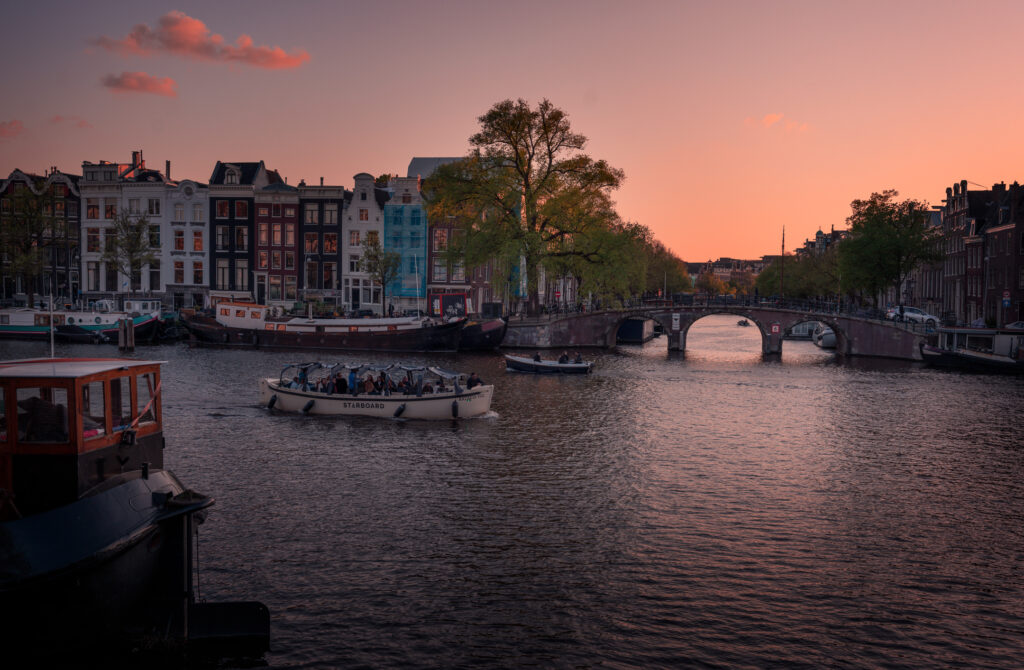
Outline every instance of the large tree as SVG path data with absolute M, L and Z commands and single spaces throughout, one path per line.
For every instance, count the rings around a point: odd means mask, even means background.
M 525 272 L 530 313 L 536 313 L 538 306 L 539 271 L 543 267 L 555 271 L 568 260 L 591 264 L 606 263 L 610 253 L 608 231 L 618 223 L 609 194 L 620 185 L 624 174 L 601 160 L 595 160 L 584 153 L 586 138 L 572 130 L 566 113 L 545 99 L 534 108 L 522 99 L 500 101 L 478 119 L 481 130 L 470 138 L 471 152 L 462 160 L 442 166 L 428 179 L 424 189 L 431 222 L 450 224 L 462 232 L 450 241 L 448 255 L 461 257 L 470 269 L 492 261 Z
M 157 262 L 157 257 L 150 243 L 152 230 L 151 225 L 146 215 L 131 215 L 127 210 L 123 210 L 113 218 L 112 224 L 106 231 L 106 245 L 100 260 L 117 269 L 119 274 L 128 278 L 129 295 L 133 294 L 136 278 L 141 276 L 142 266 Z
M 370 275 L 371 279 L 382 286 L 382 310 L 387 302 L 386 293 L 388 284 L 398 277 L 401 267 L 401 256 L 396 252 L 383 250 L 378 235 L 370 234 L 365 239 L 363 243 L 363 251 L 359 263 L 360 269 Z
M 927 203 L 911 199 L 897 202 L 898 191 L 887 190 L 880 193 L 873 193 L 867 200 L 854 200 L 851 204 L 852 213 L 847 220 L 850 227 L 850 236 L 839 244 L 839 267 L 844 287 L 863 290 L 875 299 L 883 289 L 892 287 L 902 302 L 900 287 L 911 273 L 922 264 L 941 260 L 943 256 L 940 245 L 934 244 L 940 233 L 938 229 L 929 226 L 930 217 Z
M 45 213 L 47 193 L 35 194 L 28 186 L 24 186 L 13 194 L 10 214 L 3 214 L 3 220 L 0 226 L 0 254 L 7 256 L 9 276 L 22 278 L 29 306 L 33 306 L 36 285 L 46 266 L 48 254 L 47 246 L 60 232 L 53 227 L 59 225 Z

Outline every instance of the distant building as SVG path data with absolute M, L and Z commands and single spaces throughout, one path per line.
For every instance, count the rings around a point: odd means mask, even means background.
M 256 243 L 255 250 L 256 266 L 255 277 L 257 302 L 290 309 L 298 299 L 300 249 L 298 239 L 300 202 L 299 189 L 282 182 L 274 182 L 255 191 L 255 207 Z
M 341 185 L 324 185 L 321 177 L 319 185 L 309 185 L 301 181 L 298 190 L 300 223 L 299 228 L 299 242 L 301 254 L 300 274 L 298 279 L 300 296 L 304 299 L 318 300 L 335 306 L 337 310 L 343 310 L 349 296 L 342 284 L 346 260 L 343 236 L 346 201 L 352 194 Z
M 396 311 L 427 310 L 427 261 L 426 244 L 427 236 L 426 213 L 421 197 L 419 177 L 393 177 L 387 185 L 392 194 L 385 207 L 384 249 L 398 253 L 401 259 L 399 275 L 387 288 L 387 298 Z

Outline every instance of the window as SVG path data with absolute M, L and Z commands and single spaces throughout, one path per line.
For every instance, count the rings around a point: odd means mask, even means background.
M 112 229 L 107 229 L 104 234 L 104 238 L 105 252 L 110 253 L 114 253 L 116 250 L 116 245 L 117 241 Z
M 248 203 L 245 201 L 235 201 L 235 219 L 248 219 Z
M 269 252 L 265 251 L 259 251 L 257 255 L 258 263 L 257 268 L 262 270 L 268 269 L 269 259 Z
M 407 193 L 403 193 L 402 195 L 402 199 L 401 200 L 403 204 L 406 204 L 411 203 L 412 199 L 411 194 Z
M 281 216 L 281 205 L 279 204 L 273 204 L 272 207 L 272 216 L 276 218 Z
M 158 249 L 161 247 L 160 233 L 160 229 L 159 225 L 149 225 L 149 244 L 151 248 Z
M 305 283 L 307 288 L 319 288 L 317 281 L 318 279 L 318 263 L 314 262 L 306 262 L 306 279 Z
M 199 230 L 193 230 L 193 251 L 199 252 L 203 251 L 203 231 Z
M 230 285 L 229 280 L 229 264 L 228 259 L 222 258 L 217 260 L 217 270 L 216 288 L 220 290 L 228 290 Z
M 272 253 L 272 260 L 273 266 L 272 264 L 273 269 L 281 269 L 281 251 L 275 250 Z
M 295 209 L 294 207 L 288 206 L 289 207 L 285 207 L 285 217 L 295 217 Z
M 237 290 L 248 290 L 249 286 L 249 276 L 248 259 L 236 259 L 235 278 L 235 286 Z
M 229 231 L 229 226 L 221 225 L 216 227 L 216 249 L 220 251 L 228 250 L 230 244 Z
M 202 285 L 204 280 L 203 273 L 203 261 L 193 261 L 193 274 L 192 283 L 198 285 Z
M 297 279 L 293 276 L 287 276 L 284 278 L 285 282 L 284 300 L 295 300 L 297 296 Z
M 129 213 L 135 215 L 140 214 L 140 203 L 139 199 L 129 199 Z
M 272 226 L 272 238 L 274 246 L 280 246 L 282 242 L 282 224 L 278 223 L 274 223 Z
M 414 227 L 420 225 L 420 210 L 416 208 L 413 208 L 410 215 L 410 225 Z
M 117 212 L 117 199 L 104 199 L 104 218 L 110 220 L 115 219 Z
M 193 204 L 192 222 L 200 222 L 204 221 L 204 209 L 201 203 Z
M 173 266 L 173 282 L 176 284 L 184 284 L 184 261 L 174 261 Z
M 153 401 L 156 391 L 156 386 L 155 375 L 152 373 L 147 373 L 136 376 L 136 395 L 137 399 L 136 408 L 136 415 L 140 424 L 152 423 L 156 421 L 156 405 Z
M 58 218 L 63 217 L 64 213 L 65 205 L 65 201 L 61 200 L 54 202 L 54 213 Z
M 379 245 L 379 235 L 378 231 L 367 231 L 367 243 L 371 245 Z
M 296 269 L 295 252 L 289 251 L 284 252 L 284 265 L 285 269 L 293 271 Z
M 230 210 L 230 205 L 229 201 L 225 200 L 217 200 L 216 203 L 216 214 L 217 218 L 228 218 Z
M 433 258 L 433 281 L 443 282 L 447 280 L 447 267 L 444 258 L 438 257 Z
M 86 263 L 87 286 L 87 290 L 92 291 L 99 291 L 99 263 L 94 261 L 90 261 Z
M 265 223 L 259 223 L 258 226 L 258 245 L 263 246 L 267 246 L 269 243 L 269 224 Z
M 335 203 L 329 203 L 324 205 L 324 224 L 336 224 L 338 221 L 338 205 Z
M 235 252 L 247 251 L 248 230 L 245 226 L 240 226 L 235 228 Z
M 363 201 L 367 200 L 367 193 L 364 191 L 360 193 L 360 199 Z
M 87 198 L 87 209 L 86 218 L 93 219 L 99 219 L 99 206 L 97 198 Z
M 368 209 L 364 208 L 359 208 L 359 221 L 368 221 Z
M 295 246 L 295 224 L 287 223 L 285 226 L 285 237 L 284 242 L 285 246 Z
M 323 265 L 323 288 L 328 289 L 336 288 L 337 274 L 336 269 L 338 264 L 331 262 L 325 262 Z
M 179 222 L 185 222 L 184 204 L 176 203 L 174 206 L 174 221 Z
M 78 214 L 78 203 L 71 201 L 73 202 L 68 202 L 66 208 L 68 217 L 73 218 L 77 218 Z
M 360 246 L 360 230 L 350 230 L 350 235 L 349 246 Z
M 324 233 L 324 254 L 329 254 L 337 253 L 337 239 L 338 237 L 337 233 Z
M 158 199 L 148 199 L 148 214 L 151 216 L 157 216 L 161 214 L 161 201 Z
M 461 282 L 465 281 L 465 277 L 464 268 L 462 262 L 455 262 L 452 267 L 451 280 L 454 282 Z
M 239 184 L 239 177 L 238 173 L 234 170 L 228 170 L 225 175 L 225 184 Z
M 359 272 L 359 261 L 360 257 L 357 255 L 350 255 L 349 260 L 349 272 Z
M 161 271 L 160 273 L 161 266 L 159 260 L 155 260 L 149 264 L 150 286 L 150 290 L 155 291 L 162 290 L 161 283 Z
M 268 299 L 272 301 L 277 300 L 281 300 L 282 294 L 282 278 L 276 274 L 269 277 Z
M 100 228 L 87 228 L 87 252 L 100 252 Z
M 83 437 L 88 440 L 105 435 L 105 411 L 104 384 L 101 380 L 82 384 L 82 398 L 78 408 L 82 418 L 83 430 Z
M 174 230 L 173 247 L 174 251 L 184 251 L 185 248 L 184 243 L 184 231 L 180 230 Z
M 309 203 L 305 205 L 305 224 L 319 224 L 319 213 L 317 204 Z
M 258 216 L 263 217 L 268 217 L 269 215 L 269 207 L 265 206 L 262 206 L 258 207 Z
M 433 232 L 433 250 L 434 252 L 446 250 L 448 237 L 448 231 L 444 229 L 435 229 Z
M 9 214 L 11 211 L 11 202 L 9 198 L 4 198 L 0 203 L 0 211 L 5 214 Z
M 313 254 L 318 253 L 318 233 L 305 233 L 304 238 L 305 244 L 304 249 L 306 254 Z

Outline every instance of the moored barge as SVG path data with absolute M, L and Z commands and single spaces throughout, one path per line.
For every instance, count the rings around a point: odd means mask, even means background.
M 267 306 L 250 303 L 222 303 L 217 304 L 213 317 L 194 315 L 181 317 L 195 343 L 215 346 L 278 349 L 314 349 L 340 351 L 443 352 L 454 352 L 458 350 L 464 320 L 442 323 L 418 317 L 399 318 L 335 319 L 305 318 L 269 319 Z

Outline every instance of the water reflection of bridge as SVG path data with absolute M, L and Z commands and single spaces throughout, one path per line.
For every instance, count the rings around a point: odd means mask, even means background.
M 509 347 L 547 348 L 606 347 L 615 346 L 618 329 L 626 319 L 649 318 L 660 324 L 667 338 L 669 351 L 685 351 L 687 334 L 693 323 L 703 317 L 716 314 L 726 314 L 746 319 L 758 328 L 762 337 L 762 352 L 767 355 L 781 354 L 783 335 L 796 325 L 810 321 L 822 322 L 832 328 L 836 336 L 836 354 L 842 356 L 866 356 L 921 360 L 920 347 L 925 338 L 924 332 L 913 329 L 910 325 L 840 313 L 759 305 L 712 305 L 695 306 L 650 306 L 582 313 L 555 314 L 534 318 L 512 317 L 503 345 Z

